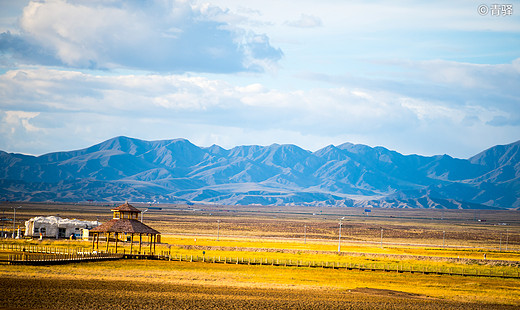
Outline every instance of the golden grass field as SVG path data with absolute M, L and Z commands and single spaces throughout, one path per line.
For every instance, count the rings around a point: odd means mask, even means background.
M 217 309 L 229 308 L 244 309 L 379 309 L 385 308 L 416 309 L 516 309 L 518 297 L 518 280 L 476 279 L 468 277 L 443 277 L 422 275 L 396 274 L 319 269 L 170 262 L 164 261 L 124 261 L 62 265 L 49 267 L 19 266 L 3 266 L 0 281 L 3 293 L 0 298 L 1 304 L 12 309 Z
M 49 266 L 0 265 L 0 309 L 518 309 L 520 305 L 520 279 L 508 279 L 483 277 L 296 267 L 260 266 L 148 260 L 120 260 Z M 162 232 L 162 243 L 156 251 L 176 255 L 219 257 L 233 257 L 366 264 L 402 264 L 419 268 L 462 268 L 473 270 L 516 273 L 520 262 L 520 222 L 517 211 L 489 212 L 459 211 L 397 210 L 381 210 L 378 215 L 363 216 L 357 209 L 254 207 L 223 207 L 166 206 L 161 210 L 150 210 L 144 214 L 144 222 Z M 17 213 L 21 220 L 40 215 L 59 215 L 63 217 L 105 221 L 110 218 L 110 206 L 91 206 L 26 204 Z M 20 243 L 57 247 L 91 247 L 91 243 L 80 241 L 25 240 Z M 341 253 L 337 254 L 338 240 L 338 218 L 343 217 Z M 381 227 L 384 233 L 382 248 L 380 236 Z M 120 246 L 119 250 L 129 250 L 129 245 Z M 485 222 L 476 221 L 477 216 L 486 218 Z M 9 205 L 1 205 L 7 212 Z

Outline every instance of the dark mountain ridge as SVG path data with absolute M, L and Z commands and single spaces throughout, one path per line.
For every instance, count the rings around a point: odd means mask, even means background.
M 330 145 L 312 153 L 295 145 L 239 146 L 227 150 L 219 146 L 199 147 L 184 139 L 147 141 L 125 137 L 117 137 L 84 149 L 33 156 L 0 152 L 0 193 L 3 199 L 33 201 L 124 201 L 194 202 L 199 203 L 282 205 L 286 204 L 351 206 L 449 208 L 520 208 L 520 141 L 507 145 L 498 145 L 467 159 L 453 158 L 447 155 L 431 156 L 405 155 L 384 148 L 346 143 L 338 146 Z

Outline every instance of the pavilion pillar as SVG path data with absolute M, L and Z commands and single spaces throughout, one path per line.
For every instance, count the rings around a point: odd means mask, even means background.
M 154 237 L 154 242 L 153 249 L 154 255 L 156 250 L 157 235 L 153 235 Z
M 99 233 L 97 233 L 95 234 L 96 238 L 96 251 L 99 251 Z
M 95 247 L 95 243 L 96 237 L 95 239 L 96 234 L 94 233 L 93 232 L 92 239 L 92 249 L 93 251 Z
M 148 237 L 149 241 L 150 253 L 152 253 L 152 245 L 153 235 L 151 234 L 149 234 L 149 239 Z
M 135 234 L 131 233 L 131 241 L 130 254 L 132 254 L 133 248 L 133 235 Z
M 109 248 L 109 242 L 110 232 L 107 232 L 106 235 L 106 252 L 108 252 Z
M 139 237 L 139 254 L 141 254 L 142 240 L 142 235 L 140 232 Z
M 118 232 L 115 232 L 115 252 L 117 255 L 118 245 Z

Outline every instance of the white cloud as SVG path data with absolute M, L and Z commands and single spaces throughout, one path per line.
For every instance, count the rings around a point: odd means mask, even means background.
M 286 22 L 286 24 L 293 27 L 304 28 L 313 28 L 322 26 L 322 21 L 319 17 L 311 15 L 303 14 L 301 14 L 299 18 L 296 20 Z
M 520 82 L 520 70 L 517 64 L 520 60 L 520 57 L 509 64 L 498 64 L 494 65 L 488 64 L 477 64 L 440 60 L 434 60 L 415 62 L 410 62 L 406 65 L 411 69 L 420 71 L 426 77 L 434 82 L 450 85 L 452 87 L 475 88 L 498 89 L 509 93 L 518 89 L 511 86 Z
M 431 30 L 482 31 L 520 31 L 520 21 L 515 14 L 508 18 L 498 18 L 491 16 L 482 16 L 478 14 L 477 7 L 483 3 L 469 0 L 455 2 L 446 0 L 433 2 L 408 0 L 402 1 L 365 1 L 361 0 L 349 1 L 326 0 L 320 1 L 318 5 L 315 0 L 281 1 L 271 4 L 258 0 L 213 0 L 212 3 L 238 12 L 245 6 L 257 13 L 253 16 L 260 22 L 256 25 L 272 24 L 277 27 L 285 24 L 289 16 L 295 13 L 319 16 L 324 21 L 323 26 L 327 28 L 327 33 L 335 33 L 360 32 L 364 34 L 376 31 L 392 32 L 413 29 L 413 31 Z
M 403 141 L 398 141 L 397 137 L 407 140 L 421 133 L 424 153 L 436 153 L 424 143 L 430 137 L 438 139 L 437 134 L 442 133 L 448 141 L 468 140 L 465 135 L 470 128 L 476 132 L 492 129 L 491 122 L 508 116 L 508 111 L 479 105 L 453 105 L 448 102 L 425 100 L 387 91 L 376 91 L 368 89 L 343 87 L 290 91 L 270 89 L 259 83 L 238 87 L 221 80 L 178 75 L 93 75 L 84 73 L 46 69 L 23 69 L 10 71 L 0 76 L 0 94 L 9 99 L 0 105 L 0 110 L 4 111 L 2 132 L 11 138 L 0 145 L 0 149 L 17 149 L 19 135 L 9 128 L 24 128 L 24 133 L 33 132 L 31 138 L 40 141 L 75 132 L 75 142 L 68 138 L 62 139 L 76 145 L 83 140 L 86 146 L 94 136 L 103 139 L 118 135 L 126 135 L 150 139 L 182 137 L 208 144 L 214 136 L 213 144 L 224 140 L 227 148 L 237 144 L 280 143 L 301 142 L 301 147 L 314 148 L 324 141 L 340 143 L 348 141 L 378 144 L 376 137 L 403 148 Z M 512 137 L 510 125 L 504 124 L 503 128 L 493 130 L 505 137 Z M 16 123 L 18 127 L 8 126 Z
M 451 118 L 452 114 L 457 119 L 474 119 L 474 115 L 485 115 L 478 118 L 494 126 L 520 124 L 520 90 L 517 86 L 520 82 L 520 71 L 517 65 L 518 59 L 508 64 L 476 64 L 442 60 L 414 61 L 395 60 L 375 62 L 383 73 L 385 67 L 392 75 L 368 78 L 353 77 L 348 75 L 341 76 L 319 75 L 307 75 L 309 79 L 340 85 L 350 85 L 357 88 L 351 93 L 357 97 L 364 98 L 378 92 L 393 94 L 397 97 L 402 99 L 402 104 L 415 114 L 418 118 L 426 120 L 439 117 Z M 358 89 L 371 90 L 369 93 Z M 460 111 L 472 114 L 467 115 Z
M 33 132 L 41 130 L 32 124 L 31 125 L 30 120 L 41 114 L 38 112 L 10 111 L 6 111 L 3 119 L 4 123 L 3 127 L 7 127 L 3 130 L 9 131 L 13 134 L 15 134 L 17 130 L 22 129 L 26 132 Z
M 283 56 L 281 50 L 271 46 L 266 36 L 246 31 L 233 24 L 234 20 L 225 10 L 206 4 L 200 5 L 187 1 L 178 0 L 139 2 L 114 1 L 106 2 L 56 0 L 52 1 L 30 2 L 25 8 L 20 19 L 21 34 L 17 35 L 5 31 L 0 37 L 0 48 L 4 53 L 4 59 L 10 57 L 19 63 L 59 65 L 76 68 L 135 68 L 160 72 L 180 72 L 184 71 L 217 72 L 260 71 L 264 62 L 273 65 Z

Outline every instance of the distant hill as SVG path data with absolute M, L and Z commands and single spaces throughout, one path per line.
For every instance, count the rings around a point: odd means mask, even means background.
M 444 155 L 434 156 L 404 155 L 384 148 L 346 143 L 338 146 L 329 145 L 313 153 L 294 145 L 240 146 L 227 150 L 215 145 L 208 147 L 199 147 L 184 139 L 153 141 L 146 141 L 124 137 L 117 137 L 85 149 L 34 156 L 0 152 L 0 195 L 5 200 L 28 201 L 132 201 L 185 202 L 231 204 L 360 206 L 365 207 L 452 208 L 520 209 L 520 141 L 507 145 L 495 146 L 468 159 L 459 159 Z

